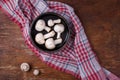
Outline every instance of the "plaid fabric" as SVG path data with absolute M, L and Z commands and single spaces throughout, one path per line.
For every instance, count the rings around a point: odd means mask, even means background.
M 100 66 L 98 62 L 95 54 L 91 48 L 91 47 L 84 31 L 84 29 L 79 19 L 74 12 L 74 9 L 68 5 L 63 3 L 50 1 L 38 0 L 0 0 L 0 6 L 1 10 L 5 11 L 8 15 L 12 21 L 13 21 L 19 25 L 23 34 L 23 35 L 25 42 L 34 53 L 44 62 L 53 68 L 71 74 L 77 78 L 81 80 L 120 80 L 120 79 L 110 72 Z M 44 12 L 54 12 L 59 14 L 65 17 L 67 20 L 69 24 L 69 28 L 71 29 L 71 35 L 69 40 L 67 44 L 63 49 L 56 52 L 54 52 L 51 54 L 42 51 L 33 46 L 29 35 L 29 29 L 32 22 L 36 17 L 42 13 L 46 13 Z

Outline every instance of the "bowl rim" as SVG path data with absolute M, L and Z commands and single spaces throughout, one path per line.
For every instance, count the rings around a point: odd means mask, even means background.
M 37 48 L 39 51 L 48 52 L 49 53 L 56 52 L 63 49 L 68 43 L 70 36 L 70 31 L 69 27 L 68 22 L 63 16 L 58 13 L 52 12 L 47 12 L 43 13 L 39 15 L 34 19 L 30 25 L 29 32 L 30 39 L 33 46 Z M 63 44 L 64 45 L 59 48 L 54 50 L 50 50 L 49 52 L 49 50 L 45 50 L 40 48 L 35 44 L 31 34 L 31 31 L 34 24 L 41 16 L 46 15 L 46 14 L 50 14 L 58 16 L 63 19 L 67 26 L 68 30 L 68 32 L 66 33 L 68 33 L 66 37 L 67 37 L 65 43 Z

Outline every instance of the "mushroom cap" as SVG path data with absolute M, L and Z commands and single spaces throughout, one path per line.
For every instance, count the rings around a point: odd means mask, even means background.
M 39 75 L 40 71 L 36 69 L 33 71 L 33 73 L 35 76 Z
M 54 25 L 54 23 L 52 19 L 49 19 L 47 24 L 49 25 L 47 26 L 51 26 L 50 27 Z
M 20 66 L 21 70 L 24 71 L 29 71 L 30 69 L 30 67 L 28 63 L 22 63 Z
M 38 20 L 35 26 L 35 29 L 38 31 L 42 31 L 45 27 L 46 25 L 44 20 L 40 19 L 41 20 Z
M 56 32 L 60 33 L 64 31 L 64 25 L 62 24 L 56 24 L 54 27 L 55 32 Z
M 45 42 L 44 37 L 42 33 L 38 33 L 35 37 L 35 41 L 39 44 L 44 44 Z
M 54 49 L 55 48 L 55 44 L 53 38 L 50 38 L 46 40 L 45 45 L 47 49 Z

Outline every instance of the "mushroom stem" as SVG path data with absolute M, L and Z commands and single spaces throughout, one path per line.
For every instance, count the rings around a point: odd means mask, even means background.
M 49 31 L 52 29 L 46 26 L 45 29 L 48 33 Z
M 55 23 L 61 23 L 61 19 L 57 19 L 52 21 Z
M 58 32 L 57 35 L 57 39 L 60 38 L 61 33 Z
M 62 43 L 62 38 L 58 38 L 60 39 L 57 39 L 54 41 L 55 45 Z
M 50 32 L 44 35 L 44 39 L 46 39 L 54 36 L 55 34 L 55 32 L 53 31 Z

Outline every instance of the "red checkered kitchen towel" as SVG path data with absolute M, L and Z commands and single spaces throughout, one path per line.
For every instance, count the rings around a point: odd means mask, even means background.
M 73 8 L 66 4 L 58 2 L 51 1 L 37 0 L 0 0 L 0 9 L 7 13 L 11 20 L 18 24 L 20 27 L 24 37 L 25 42 L 34 53 L 44 62 L 50 66 L 58 70 L 71 74 L 76 77 L 80 80 L 120 80 L 119 78 L 107 70 L 100 66 L 98 62 L 95 54 L 94 54 L 84 31 L 84 29 L 79 19 L 75 14 Z M 30 26 L 32 22 L 36 17 L 42 13 L 46 13 L 44 12 L 54 12 L 59 14 L 65 17 L 69 24 L 69 28 L 71 29 L 71 34 L 70 39 L 67 45 L 61 50 L 57 52 L 54 52 L 51 54 L 42 51 L 33 46 L 30 39 L 29 32 Z

